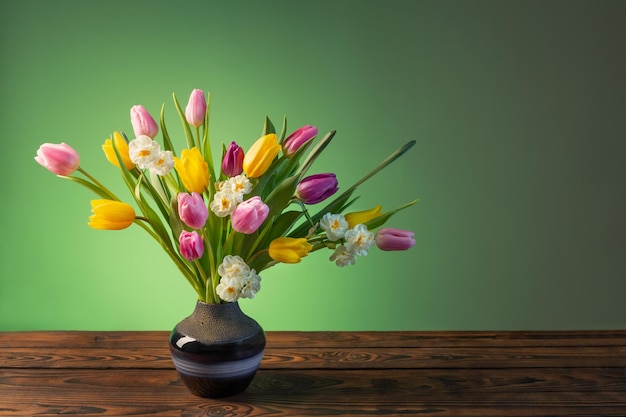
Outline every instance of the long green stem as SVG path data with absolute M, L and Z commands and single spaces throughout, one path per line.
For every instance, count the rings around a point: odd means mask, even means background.
M 205 299 L 204 301 L 208 303 L 213 303 L 216 301 L 213 297 L 213 292 L 208 290 L 210 286 L 211 288 L 212 284 L 212 280 L 208 279 L 203 267 L 199 261 L 195 260 L 194 262 L 197 270 L 198 270 L 204 283 L 205 283 L 205 289 L 204 293 L 205 295 Z
M 201 145 L 200 130 L 200 126 L 196 126 L 195 129 L 196 136 L 195 137 L 195 142 L 194 146 L 198 148 L 198 150 L 201 150 Z
M 205 229 L 202 229 L 202 237 L 205 242 L 207 242 L 207 246 L 206 250 L 208 255 L 209 262 L 208 275 L 204 275 L 206 286 L 205 285 L 207 299 L 212 298 L 216 302 L 219 300 L 215 289 L 216 285 L 215 281 L 217 280 L 217 266 L 215 262 L 215 256 L 213 252 L 213 248 L 209 240 Z M 209 294 L 209 289 L 211 290 L 211 294 Z
M 263 249 L 253 254 L 248 258 L 247 263 L 249 265 L 251 265 L 258 256 L 264 253 L 269 252 L 269 249 L 267 248 L 265 249 Z
M 81 167 L 78 167 L 78 171 L 84 175 L 94 184 L 99 188 L 107 195 L 108 195 L 110 199 L 118 201 L 122 201 L 119 198 L 106 187 L 101 183 L 94 177 Z

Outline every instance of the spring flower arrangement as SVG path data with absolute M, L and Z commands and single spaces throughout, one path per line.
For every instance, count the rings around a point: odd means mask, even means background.
M 354 264 L 357 258 L 365 255 L 372 246 L 388 251 L 409 249 L 416 243 L 411 231 L 380 227 L 395 213 L 415 203 L 411 201 L 400 207 L 387 211 L 378 206 L 367 210 L 346 212 L 356 200 L 353 194 L 358 186 L 405 153 L 415 142 L 411 141 L 393 153 L 365 176 L 338 195 L 339 184 L 335 173 L 309 173 L 314 162 L 335 136 L 334 130 L 317 141 L 317 128 L 307 124 L 286 136 L 286 118 L 279 133 L 267 117 L 261 135 L 246 151 L 234 141 L 221 149 L 219 164 L 215 165 L 209 137 L 209 120 L 210 96 L 195 88 L 184 111 L 174 94 L 174 103 L 182 125 L 187 147 L 177 153 L 165 122 L 164 105 L 161 109 L 159 125 L 142 105 L 131 107 L 130 116 L 135 138 L 130 139 L 121 131 L 115 132 L 101 145 L 106 159 L 118 169 L 131 194 L 125 202 L 81 167 L 79 154 L 70 145 L 46 143 L 39 147 L 35 160 L 54 174 L 88 188 L 100 197 L 91 201 L 92 213 L 88 225 L 94 229 L 121 230 L 134 224 L 144 229 L 164 250 L 197 293 L 199 300 L 208 303 L 234 302 L 241 298 L 253 298 L 260 288 L 260 272 L 278 263 L 298 263 L 312 251 L 331 250 L 329 259 L 341 267 Z

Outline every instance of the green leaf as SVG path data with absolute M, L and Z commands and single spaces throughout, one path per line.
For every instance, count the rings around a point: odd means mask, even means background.
M 262 136 L 263 136 L 274 133 L 275 134 L 276 132 L 275 128 L 268 116 L 266 116 L 263 131 Z
M 279 143 L 282 144 L 284 140 L 286 135 L 287 123 L 287 119 L 286 115 L 284 115 L 282 125 L 281 131 L 278 137 Z
M 291 176 L 295 174 L 299 166 L 299 160 L 309 148 L 313 142 L 314 138 L 312 138 L 305 143 L 293 154 L 291 158 L 288 158 L 288 163 L 284 167 L 280 174 L 280 178 L 283 179 L 287 177 L 287 176 Z
M 204 126 L 203 134 L 202 139 L 202 148 L 201 150 L 204 158 L 207 163 L 211 179 L 215 180 L 215 171 L 209 132 L 210 101 L 210 93 L 207 93 L 207 109 L 205 113 Z
M 286 207 L 293 196 L 299 180 L 300 179 L 294 176 L 287 178 L 278 184 L 263 202 L 269 206 L 270 210 L 268 217 L 279 215 L 282 209 Z
M 293 210 L 282 212 L 274 222 L 272 226 L 271 232 L 268 236 L 266 241 L 263 247 L 269 246 L 269 243 L 275 239 L 282 236 L 293 227 L 293 226 L 303 214 L 301 211 Z
M 58 175 L 59 178 L 66 179 L 77 183 L 89 189 L 104 199 L 114 199 L 113 197 L 100 188 L 94 184 L 84 179 L 78 177 Z
M 175 94 L 173 92 L 173 99 L 178 113 L 184 128 L 185 135 L 187 143 L 188 149 L 190 149 L 195 146 L 192 132 L 188 122 L 187 123 L 186 117 L 177 99 Z
M 178 203 L 177 196 L 173 196 L 170 201 L 170 214 L 168 219 L 171 230 L 172 239 L 176 239 L 180 234 L 184 228 L 183 222 L 180 219 L 178 215 Z
M 167 150 L 171 151 L 174 156 L 176 156 L 176 152 L 174 147 L 170 139 L 166 126 L 164 113 L 165 105 L 163 104 L 161 109 L 160 116 L 160 127 L 164 142 L 164 146 L 165 150 Z
M 298 177 L 302 178 L 306 172 L 317 158 L 328 145 L 335 135 L 336 131 L 331 131 L 325 135 L 322 139 L 311 151 L 303 163 L 298 173 Z

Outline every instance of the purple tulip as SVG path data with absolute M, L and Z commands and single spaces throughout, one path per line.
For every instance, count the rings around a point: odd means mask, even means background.
M 190 232 L 183 230 L 179 236 L 180 252 L 182 256 L 190 262 L 195 260 L 201 258 L 204 252 L 204 245 L 202 239 L 199 234 L 195 231 Z
M 178 211 L 180 219 L 188 226 L 194 229 L 200 229 L 204 226 L 208 217 L 208 209 L 201 195 L 194 191 L 192 194 L 184 193 L 180 193 L 177 195 L 178 203 Z
M 40 146 L 34 159 L 41 165 L 53 173 L 58 175 L 67 176 L 71 175 L 79 166 L 80 162 L 80 158 L 77 152 L 70 146 L 64 143 L 57 144 L 45 143 Z
M 235 231 L 246 234 L 254 233 L 266 219 L 269 213 L 269 207 L 262 201 L 260 197 L 255 196 L 239 204 L 235 209 L 231 217 L 232 226 Z
M 383 228 L 378 230 L 375 236 L 375 241 L 379 249 L 386 251 L 395 251 L 406 250 L 414 246 L 416 242 L 414 238 L 414 232 L 392 228 Z
M 306 204 L 313 204 L 321 202 L 338 191 L 338 182 L 334 173 L 324 173 L 322 174 L 316 174 L 305 178 L 297 185 L 296 192 L 296 197 Z
M 205 119 L 205 115 L 207 110 L 207 103 L 205 99 L 203 91 L 199 89 L 194 89 L 191 94 L 187 105 L 185 110 L 185 114 L 187 122 L 191 125 L 197 128 L 203 124 Z
M 143 135 L 147 136 L 153 139 L 155 138 L 158 132 L 158 125 L 152 117 L 144 107 L 140 105 L 136 105 L 131 108 L 130 112 L 131 122 L 135 136 L 136 137 Z
M 282 145 L 285 156 L 289 157 L 293 156 L 298 149 L 318 134 L 318 129 L 315 127 L 310 125 L 306 125 L 301 127 L 289 135 L 284 141 Z
M 243 172 L 244 150 L 240 147 L 233 141 L 230 145 L 224 156 L 222 163 L 222 172 L 229 177 L 233 177 L 238 175 Z

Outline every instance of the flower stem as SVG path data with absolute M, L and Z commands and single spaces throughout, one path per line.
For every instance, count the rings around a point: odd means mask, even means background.
M 269 252 L 269 249 L 267 248 L 265 249 L 263 249 L 251 255 L 247 260 L 247 264 L 250 265 L 252 264 L 257 257 L 264 253 Z
M 118 201 L 122 201 L 117 197 L 116 197 L 114 193 L 113 193 L 106 187 L 101 183 L 94 177 L 81 167 L 80 166 L 76 169 L 87 177 L 90 181 L 103 191 L 103 193 L 107 195 L 110 199 Z

